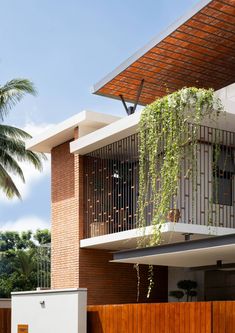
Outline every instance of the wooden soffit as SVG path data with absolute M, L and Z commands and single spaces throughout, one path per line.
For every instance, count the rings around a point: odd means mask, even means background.
M 235 0 L 203 0 L 189 13 L 183 18 L 178 21 L 166 31 L 162 34 L 153 39 L 150 43 L 140 50 L 94 86 L 94 93 L 100 95 L 117 99 L 122 95 L 127 102 L 135 102 L 141 80 L 145 79 L 141 95 L 138 103 L 144 105 L 151 103 L 156 99 L 184 87 L 194 86 L 199 87 L 219 89 L 235 82 Z

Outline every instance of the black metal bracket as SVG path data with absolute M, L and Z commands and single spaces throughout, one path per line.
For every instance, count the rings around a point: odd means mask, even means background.
M 183 233 L 182 235 L 184 236 L 184 240 L 186 241 L 190 241 L 191 239 L 191 235 L 192 237 L 193 233 Z
M 120 94 L 119 96 L 128 115 L 130 115 L 134 113 L 138 104 L 139 100 L 143 87 L 144 83 L 144 79 L 142 79 L 138 90 L 135 104 L 132 106 L 130 106 L 128 107 L 124 99 L 123 95 Z

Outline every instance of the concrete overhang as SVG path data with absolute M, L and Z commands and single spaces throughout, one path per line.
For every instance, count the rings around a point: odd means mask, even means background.
M 131 115 L 118 120 L 117 121 L 98 130 L 89 134 L 70 143 L 70 149 L 71 153 L 78 153 L 82 155 L 100 148 L 129 136 L 137 132 L 138 130 L 138 126 L 140 119 L 141 113 L 139 111 Z
M 76 140 L 70 143 L 70 151 L 73 153 L 77 153 L 83 155 L 87 154 L 100 148 L 117 141 L 129 136 L 133 134 L 138 132 L 140 118 L 141 116 L 141 111 L 139 111 L 134 114 L 127 116 L 100 129 Z M 226 114 L 221 116 L 216 124 L 219 129 L 235 132 L 235 85 L 234 83 L 222 89 L 221 89 L 216 92 L 217 95 L 221 100 L 225 108 Z M 215 127 L 215 123 L 208 120 L 204 120 L 203 125 Z
M 113 115 L 95 112 L 89 111 L 82 111 L 74 116 L 52 127 L 45 131 L 41 134 L 33 138 L 27 142 L 26 148 L 36 152 L 50 153 L 53 147 L 55 147 L 67 141 L 74 139 L 74 129 L 79 127 L 79 136 L 81 137 L 97 130 L 107 125 L 120 119 L 121 118 Z
M 228 235 L 208 238 L 172 244 L 163 245 L 152 247 L 116 252 L 113 255 L 113 262 L 123 263 L 159 265 L 177 267 L 196 267 L 216 265 L 216 262 L 221 260 L 223 264 L 235 263 L 235 234 Z
M 144 80 L 143 88 L 139 100 L 139 104 L 146 105 L 152 102 L 158 98 L 182 88 L 191 86 L 209 88 L 213 88 L 217 90 L 234 82 L 235 76 L 235 66 L 234 57 L 235 41 L 234 37 L 235 7 L 233 0 L 201 0 L 189 12 L 178 20 L 167 29 L 155 37 L 146 45 L 135 53 L 109 74 L 94 86 L 93 92 L 96 94 L 120 100 L 120 94 L 127 102 L 136 102 L 140 83 Z
M 109 234 L 88 238 L 84 239 L 80 241 L 80 247 L 83 248 L 101 249 L 113 251 L 128 249 L 137 249 L 139 240 L 143 237 L 150 238 L 154 233 L 154 226 L 147 226 L 144 230 L 140 228 Z M 214 227 L 194 224 L 180 223 L 176 223 L 166 222 L 161 227 L 162 240 L 162 244 L 178 243 L 182 242 L 185 238 L 185 234 L 190 234 L 190 239 L 193 240 L 211 237 L 221 236 L 231 234 L 235 232 L 235 230 L 231 228 L 218 227 Z

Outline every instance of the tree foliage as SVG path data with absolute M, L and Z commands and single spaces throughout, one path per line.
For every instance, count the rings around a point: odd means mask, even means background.
M 19 162 L 27 162 L 31 164 L 40 171 L 42 170 L 42 162 L 45 157 L 45 155 L 33 152 L 25 148 L 25 140 L 31 138 L 29 134 L 21 129 L 4 124 L 3 123 L 7 114 L 24 96 L 26 94 L 36 95 L 36 90 L 32 82 L 26 79 L 15 79 L 8 82 L 4 85 L 0 87 L 0 164 L 0 187 L 1 189 L 9 199 L 15 196 L 22 198 L 17 187 L 12 178 L 12 175 L 16 175 L 24 182 L 25 180 L 24 175 Z
M 45 267 L 42 265 L 38 265 L 38 260 L 43 258 L 38 255 L 41 246 L 51 242 L 50 230 L 44 229 L 46 230 L 37 230 L 34 234 L 30 231 L 22 232 L 22 233 L 10 231 L 0 232 L 0 297 L 10 297 L 10 293 L 13 291 L 19 291 L 32 290 L 36 289 L 38 281 L 38 274 L 42 275 L 49 279 L 49 271 L 44 271 Z M 47 260 L 50 258 L 44 258 Z

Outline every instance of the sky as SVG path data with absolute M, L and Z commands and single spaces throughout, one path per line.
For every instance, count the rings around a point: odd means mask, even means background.
M 5 121 L 7 123 L 25 129 L 34 136 L 51 126 L 64 120 L 84 110 L 90 110 L 124 116 L 125 112 L 121 102 L 107 98 L 93 95 L 91 91 L 92 86 L 155 36 L 160 33 L 194 6 L 199 0 L 77 0 L 9 0 L 1 2 L 0 37 L 1 42 L 0 61 L 0 86 L 12 78 L 27 78 L 33 81 L 38 91 L 37 97 L 27 96 L 13 109 Z M 0 192 L 0 230 L 24 230 L 50 227 L 50 155 L 41 174 L 28 165 L 22 165 L 26 177 L 26 185 L 15 179 L 22 194 L 23 201 L 16 199 L 9 201 Z

